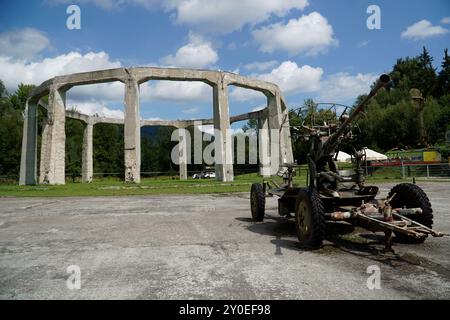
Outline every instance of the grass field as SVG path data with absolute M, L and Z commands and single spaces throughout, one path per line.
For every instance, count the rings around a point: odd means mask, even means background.
M 67 182 L 66 185 L 62 185 L 52 186 L 48 185 L 20 186 L 16 184 L 0 184 L 0 197 L 10 196 L 23 197 L 53 197 L 76 196 L 115 196 L 130 195 L 165 194 L 193 194 L 216 193 L 248 192 L 252 183 L 262 181 L 262 178 L 255 173 L 234 176 L 236 177 L 233 182 L 223 182 L 212 180 L 196 180 L 192 179 L 184 180 L 169 177 L 149 178 L 143 178 L 140 184 L 126 184 L 118 179 L 111 178 L 96 181 L 88 184 Z M 398 176 L 394 175 L 386 174 L 367 179 L 370 182 L 388 182 L 401 181 Z M 295 177 L 295 183 L 301 186 L 305 186 L 306 176 L 306 171 L 301 170 L 299 175 Z M 277 178 L 278 182 L 282 182 L 280 178 Z
M 88 184 L 84 183 L 76 183 L 68 182 L 64 185 L 48 185 L 20 186 L 16 184 L 6 184 L 0 185 L 0 196 L 17 196 L 30 197 L 47 196 L 51 197 L 76 196 L 110 196 L 133 195 L 158 194 L 180 194 L 215 193 L 241 192 L 249 190 L 251 183 L 260 180 L 256 174 L 248 174 L 235 177 L 235 181 L 231 182 L 223 182 L 212 180 L 196 180 L 192 179 L 186 180 L 173 179 L 169 177 L 151 178 L 146 178 L 142 179 L 140 184 L 127 184 L 117 179 L 112 178 L 99 180 Z

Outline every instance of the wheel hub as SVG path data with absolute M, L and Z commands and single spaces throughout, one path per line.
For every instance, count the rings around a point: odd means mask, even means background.
M 307 205 L 304 201 L 299 204 L 298 226 L 300 231 L 302 235 L 308 235 L 308 234 L 310 230 L 310 217 L 309 210 Z

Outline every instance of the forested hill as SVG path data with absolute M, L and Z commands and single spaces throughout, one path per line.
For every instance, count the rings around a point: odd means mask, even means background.
M 356 137 L 354 147 L 368 147 L 383 152 L 396 148 L 406 149 L 436 146 L 442 149 L 445 157 L 448 157 L 448 145 L 445 140 L 445 133 L 450 130 L 450 58 L 446 49 L 439 69 L 433 67 L 433 59 L 424 47 L 422 53 L 415 57 L 399 58 L 393 66 L 390 74 L 393 81 L 393 87 L 390 91 L 382 90 L 371 100 L 364 113 L 358 120 L 354 133 Z M 413 87 L 420 90 L 424 98 L 423 105 L 423 116 L 424 138 L 421 140 L 420 131 L 419 110 L 412 100 L 410 91 Z M 308 126 L 313 108 L 307 107 L 315 104 L 313 100 L 309 99 L 305 101 L 306 111 L 299 116 L 291 112 L 291 125 L 300 124 L 304 121 Z M 294 145 L 294 156 L 301 162 L 307 161 L 305 156 L 308 152 L 309 145 L 299 138 Z M 314 113 L 316 121 L 331 121 L 336 115 L 332 112 L 322 109 Z M 361 95 L 355 100 L 355 105 L 365 97 L 365 95 Z

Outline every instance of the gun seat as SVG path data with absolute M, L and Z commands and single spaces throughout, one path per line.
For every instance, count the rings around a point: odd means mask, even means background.
M 344 170 L 338 170 L 338 172 L 337 172 L 341 178 L 341 181 L 338 181 L 338 189 L 353 189 L 356 185 L 357 187 L 357 174 L 355 170 L 351 169 L 348 169 Z

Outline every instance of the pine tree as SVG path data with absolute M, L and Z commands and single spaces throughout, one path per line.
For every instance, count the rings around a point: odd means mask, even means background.
M 420 67 L 418 83 L 418 88 L 423 94 L 426 97 L 434 94 L 437 87 L 437 80 L 436 71 L 432 63 L 433 59 L 430 55 L 425 47 L 423 47 L 423 51 L 421 55 L 418 56 L 419 67 Z
M 437 89 L 438 96 L 441 96 L 446 94 L 450 94 L 450 57 L 448 54 L 448 49 L 445 49 L 444 53 L 444 57 L 441 65 L 441 69 L 438 76 L 438 91 Z

